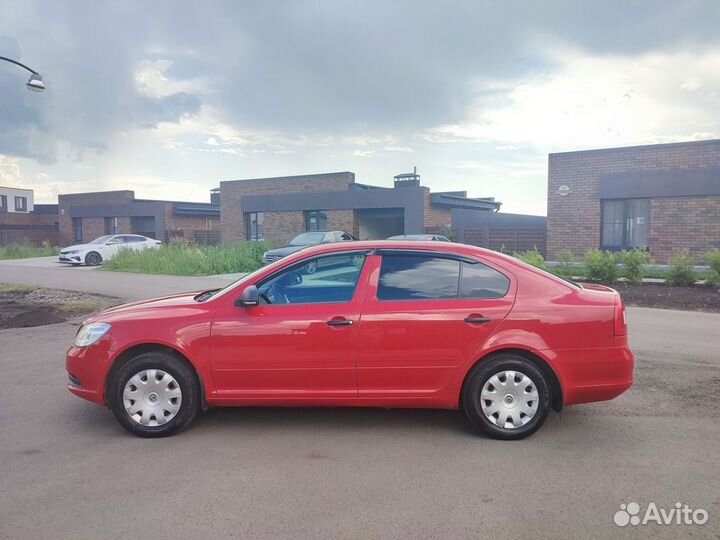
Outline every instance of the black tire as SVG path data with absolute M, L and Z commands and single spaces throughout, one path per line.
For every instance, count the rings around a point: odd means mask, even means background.
M 159 352 L 148 352 L 134 358 L 122 366 L 115 374 L 111 383 L 109 405 L 114 415 L 121 426 L 131 433 L 140 437 L 153 438 L 171 436 L 186 427 L 195 417 L 200 407 L 200 391 L 199 382 L 194 370 L 183 361 L 170 354 Z M 132 418 L 125 408 L 123 393 L 126 385 L 134 375 L 149 369 L 154 369 L 169 374 L 177 383 L 181 392 L 181 398 L 179 410 L 173 418 L 161 425 L 144 425 Z
M 101 255 L 98 252 L 92 251 L 85 255 L 85 264 L 89 266 L 95 266 L 99 265 L 102 261 Z
M 469 373 L 465 383 L 462 399 L 462 405 L 467 416 L 475 428 L 493 438 L 504 440 L 516 440 L 525 438 L 537 431 L 545 421 L 551 408 L 551 389 L 543 373 L 534 363 L 518 355 L 503 352 L 478 363 Z M 501 412 L 492 414 L 494 421 L 490 420 L 483 410 L 483 401 L 481 397 L 481 393 L 487 382 L 495 375 L 506 371 L 517 372 L 528 377 L 532 384 L 518 391 L 516 387 L 508 391 L 511 400 L 515 399 L 513 407 L 519 407 L 522 402 L 523 394 L 517 395 L 518 392 L 533 390 L 532 385 L 537 394 L 537 403 L 535 413 L 525 423 L 516 427 L 499 426 Z M 515 418 L 521 417 L 518 410 L 512 409 Z M 485 400 L 484 404 L 489 407 L 493 405 L 492 401 Z M 516 383 L 521 379 L 518 375 Z M 525 403 L 532 404 L 532 400 Z M 497 380 L 504 382 L 501 378 Z

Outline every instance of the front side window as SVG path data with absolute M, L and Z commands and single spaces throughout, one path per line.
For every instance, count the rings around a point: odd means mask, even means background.
M 458 298 L 458 287 L 460 268 L 460 261 L 446 258 L 420 255 L 383 255 L 379 280 L 377 296 L 378 300 L 395 301 L 454 299 Z
M 628 250 L 638 248 L 648 248 L 649 241 L 650 199 L 629 199 L 625 200 L 602 200 L 602 223 L 601 248 L 610 251 Z
M 20 212 L 27 212 L 27 198 L 25 197 L 17 196 L 14 198 L 15 206 L 15 211 Z
M 306 231 L 327 231 L 327 222 L 328 220 L 326 212 L 318 210 L 308 211 L 306 214 Z
M 364 253 L 354 252 L 313 258 L 275 273 L 258 286 L 261 305 L 281 305 L 338 303 L 350 302 L 353 298 L 366 257 Z
M 247 214 L 247 239 L 250 241 L 259 241 L 263 240 L 263 228 L 264 216 L 263 212 L 251 212 Z

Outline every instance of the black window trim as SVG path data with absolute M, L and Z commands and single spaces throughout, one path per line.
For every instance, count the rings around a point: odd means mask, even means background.
M 359 281 L 368 259 L 375 251 L 371 249 L 356 249 L 354 250 L 344 250 L 321 254 L 316 256 L 307 258 L 287 266 L 280 268 L 276 271 L 251 284 L 256 286 L 258 289 L 268 281 L 280 273 L 304 266 L 310 260 L 330 257 L 331 256 L 363 254 L 365 258 L 360 269 L 360 274 L 354 290 L 352 296 L 349 301 L 319 302 L 309 303 L 311 302 L 287 304 L 265 304 L 257 307 L 277 307 L 317 305 L 330 305 L 349 304 L 353 302 L 357 293 L 357 289 Z
M 498 300 L 506 297 L 512 287 L 512 280 L 507 275 L 496 268 L 476 259 L 467 256 L 441 251 L 416 249 L 408 248 L 386 249 L 382 248 L 371 251 L 370 255 L 391 256 L 412 256 L 441 258 L 460 261 L 458 275 L 457 292 L 455 298 L 413 298 L 400 300 L 380 299 L 376 290 L 375 300 L 379 302 L 406 302 L 429 301 L 477 301 Z M 503 295 L 496 298 L 474 298 L 472 297 L 460 298 L 460 288 L 462 281 L 463 267 L 462 262 L 469 264 L 481 264 L 497 272 L 503 276 L 508 280 L 508 287 Z
M 648 197 L 629 197 L 625 198 L 600 199 L 600 244 L 599 249 L 603 251 L 618 252 L 635 249 L 643 249 L 648 252 L 650 248 L 651 219 L 652 211 L 652 198 Z M 643 248 L 630 248 L 627 244 L 627 226 L 623 224 L 622 247 L 612 246 L 607 246 L 604 242 L 604 226 L 605 220 L 604 216 L 605 212 L 605 204 L 609 202 L 623 202 L 623 214 L 625 221 L 627 218 L 627 212 L 628 202 L 632 200 L 648 200 L 648 206 L 647 224 L 648 234 L 648 245 Z

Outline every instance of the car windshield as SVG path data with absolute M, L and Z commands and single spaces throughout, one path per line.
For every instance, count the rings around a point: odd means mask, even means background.
M 91 244 L 103 244 L 107 242 L 114 235 L 105 235 L 95 239 L 88 243 Z
M 316 245 L 321 243 L 326 233 L 324 232 L 308 232 L 300 234 L 290 241 L 289 245 L 300 246 L 312 245 Z

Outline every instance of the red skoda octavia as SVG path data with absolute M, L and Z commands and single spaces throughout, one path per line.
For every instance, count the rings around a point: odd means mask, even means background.
M 496 439 L 522 439 L 539 429 L 551 410 L 574 404 L 613 399 L 632 385 L 634 360 L 628 344 L 624 307 L 618 292 L 600 285 L 577 285 L 498 253 L 466 245 L 432 242 L 377 241 L 321 245 L 303 250 L 253 272 L 223 289 L 177 295 L 119 306 L 94 316 L 83 323 L 66 357 L 70 392 L 101 405 L 108 405 L 123 428 L 142 437 L 168 436 L 187 426 L 201 409 L 217 406 L 346 406 L 462 409 L 476 428 Z

